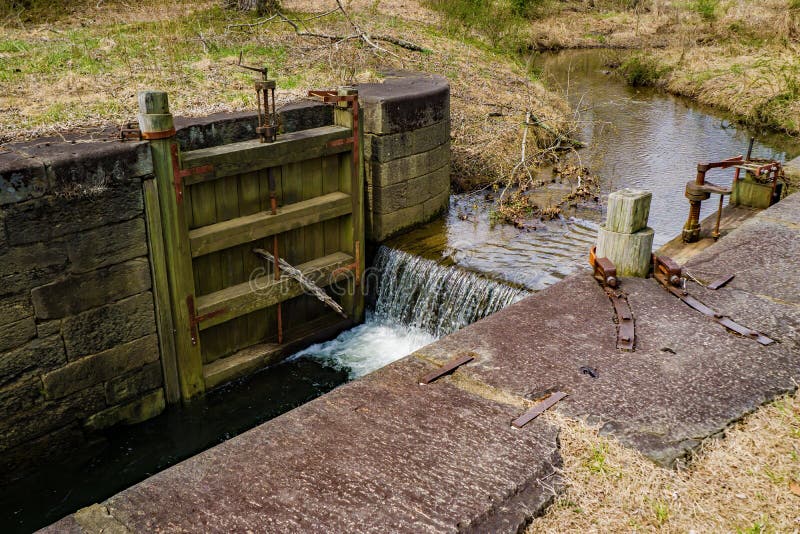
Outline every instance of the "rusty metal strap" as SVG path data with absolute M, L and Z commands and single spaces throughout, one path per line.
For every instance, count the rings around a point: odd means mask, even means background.
M 616 291 L 608 287 L 604 287 L 605 292 L 611 301 L 615 311 L 617 322 L 617 349 L 621 350 L 630 351 L 634 351 L 635 335 L 635 324 L 631 309 L 625 294 L 620 291 Z
M 734 278 L 736 274 L 731 274 L 729 275 L 723 276 L 718 279 L 713 281 L 706 286 L 709 289 L 713 290 L 717 290 L 724 286 Z
M 175 128 L 171 128 L 171 129 L 163 131 L 145 132 L 141 132 L 141 138 L 145 140 L 156 140 L 169 138 L 177 134 Z
M 664 286 L 674 295 L 693 309 L 699 312 L 720 324 L 726 328 L 748 338 L 753 339 L 762 345 L 767 346 L 773 344 L 775 341 L 757 331 L 746 327 L 734 321 L 729 317 L 714 310 L 692 296 L 685 291 L 671 286 Z
M 553 393 L 548 397 L 535 405 L 512 422 L 512 426 L 516 428 L 521 428 L 533 420 L 567 396 L 567 394 L 560 391 L 558 391 Z
M 475 353 L 467 353 L 469 354 L 454 357 L 441 367 L 430 372 L 422 376 L 419 380 L 419 385 L 425 385 L 430 383 L 447 374 L 452 372 L 461 366 L 475 359 Z

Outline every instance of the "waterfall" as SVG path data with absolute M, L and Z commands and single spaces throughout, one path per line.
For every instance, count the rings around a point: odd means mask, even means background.
M 320 360 L 333 367 L 347 371 L 353 379 L 378 369 L 434 341 L 500 309 L 524 297 L 529 293 L 454 267 L 449 267 L 397 250 L 381 246 L 377 253 L 374 264 L 366 274 L 376 298 L 374 309 L 367 311 L 365 323 L 342 333 L 335 339 L 312 346 L 296 354 L 293 358 L 305 357 Z
M 526 291 L 484 278 L 474 273 L 454 267 L 443 266 L 433 261 L 381 245 L 377 253 L 374 268 L 378 275 L 374 316 L 376 321 L 413 327 L 426 331 L 438 338 L 456 331 L 528 295 Z

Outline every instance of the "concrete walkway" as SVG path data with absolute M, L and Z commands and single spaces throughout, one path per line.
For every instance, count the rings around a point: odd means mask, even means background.
M 800 195 L 796 194 L 753 218 L 690 261 L 687 268 L 696 277 L 708 279 L 735 272 L 736 279 L 716 292 L 690 282 L 687 288 L 694 296 L 744 325 L 761 331 L 779 342 L 767 347 L 729 332 L 671 296 L 652 279 L 625 279 L 622 284 L 636 320 L 636 352 L 617 352 L 611 303 L 587 270 L 429 346 L 394 364 L 318 399 L 152 477 L 98 505 L 83 510 L 48 528 L 51 532 L 112 531 L 427 532 L 515 532 L 546 505 L 560 486 L 557 428 L 540 419 L 516 431 L 509 422 L 545 393 L 559 389 L 570 395 L 556 406 L 564 414 L 601 424 L 602 430 L 666 466 L 682 460 L 702 441 L 776 396 L 795 389 L 800 379 Z M 476 353 L 476 360 L 451 376 L 426 386 L 417 385 L 418 376 L 465 350 Z M 580 371 L 583 366 L 597 369 L 596 379 Z

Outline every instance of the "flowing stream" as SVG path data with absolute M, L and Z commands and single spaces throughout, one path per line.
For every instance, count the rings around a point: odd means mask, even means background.
M 529 294 L 527 291 L 494 281 L 465 270 L 440 264 L 434 261 L 384 246 L 378 249 L 373 265 L 367 274 L 367 279 L 374 280 L 375 305 L 368 313 L 365 323 L 343 333 L 334 340 L 312 346 L 294 356 L 294 358 L 312 358 L 347 372 L 353 378 L 369 373 L 410 353 L 417 349 L 495 312 Z

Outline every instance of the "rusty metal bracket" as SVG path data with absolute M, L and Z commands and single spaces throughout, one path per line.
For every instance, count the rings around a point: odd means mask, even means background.
M 122 141 L 135 140 L 140 141 L 144 138 L 142 133 L 139 127 L 138 123 L 132 122 L 127 122 L 120 127 L 119 136 L 119 140 Z
M 604 285 L 611 287 L 617 287 L 618 283 L 618 280 L 616 276 L 616 269 L 614 263 L 609 259 L 604 257 L 598 258 L 596 256 L 596 247 L 590 248 L 589 263 L 593 268 L 595 278 Z
M 316 98 L 325 103 L 339 103 L 346 102 L 349 104 L 355 103 L 358 99 L 358 95 L 339 95 L 337 91 L 327 90 L 313 90 L 308 92 L 308 96 Z
M 523 427 L 567 396 L 567 394 L 558 390 L 532 407 L 516 419 L 511 422 L 512 427 L 518 429 Z
M 635 338 L 635 324 L 630 305 L 625 294 L 621 291 L 617 291 L 607 287 L 604 290 L 611 301 L 615 311 L 617 322 L 617 349 L 634 352 Z
M 596 254 L 596 247 L 590 248 L 589 262 L 594 270 L 594 276 L 598 281 L 609 298 L 615 311 L 617 328 L 617 350 L 633 351 L 635 342 L 635 323 L 627 297 L 624 292 L 616 290 L 619 282 L 616 276 L 616 269 L 614 263 L 609 259 L 604 257 L 598 258 Z
M 654 256 L 654 277 L 662 286 L 688 306 L 720 324 L 726 328 L 743 336 L 752 339 L 765 346 L 772 345 L 775 341 L 759 332 L 746 327 L 734 321 L 727 315 L 720 313 L 709 307 L 691 295 L 681 287 L 682 277 L 677 283 L 674 279 L 677 267 L 678 272 L 682 272 L 675 262 L 669 258 Z
M 459 367 L 475 359 L 475 353 L 469 353 L 464 355 L 455 357 L 450 360 L 441 367 L 426 374 L 419 378 L 419 385 L 426 385 L 436 380 L 441 377 L 454 371 Z
M 327 145 L 329 147 L 334 147 L 353 144 L 355 141 L 353 137 L 347 137 L 349 138 L 337 139 L 328 142 Z
M 144 140 L 154 140 L 167 139 L 177 134 L 175 128 L 170 128 L 172 129 L 162 131 L 146 132 L 141 132 L 141 138 Z
M 202 322 L 227 312 L 228 308 L 223 308 L 201 315 L 196 315 L 196 311 L 193 294 L 186 297 L 186 302 L 189 315 L 189 326 L 192 345 L 196 345 L 199 337 L 198 328 L 199 324 Z
M 358 240 L 354 242 L 354 253 L 355 261 L 352 263 L 338 268 L 333 271 L 331 275 L 333 279 L 345 272 L 354 272 L 355 276 L 355 282 L 359 284 L 361 280 L 360 253 L 360 241 Z
M 181 166 L 177 142 L 171 145 L 171 151 L 173 172 L 176 201 L 179 205 L 183 200 L 183 179 L 189 176 L 213 173 L 215 168 L 211 164 L 182 170 Z

